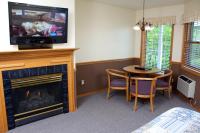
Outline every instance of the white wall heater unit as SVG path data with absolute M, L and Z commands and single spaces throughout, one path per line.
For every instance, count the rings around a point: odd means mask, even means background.
M 182 75 L 178 77 L 177 89 L 184 95 L 188 98 L 194 98 L 195 87 L 196 85 L 196 81 L 193 80 L 189 78 L 184 75 Z

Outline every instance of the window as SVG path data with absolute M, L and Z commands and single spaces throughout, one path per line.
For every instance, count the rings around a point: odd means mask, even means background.
M 172 25 L 160 25 L 162 26 L 158 26 L 154 27 L 154 29 L 145 33 L 144 36 L 145 44 L 143 44 L 144 47 L 142 51 L 143 60 L 142 61 L 145 66 L 145 67 L 150 68 L 156 67 L 160 69 L 165 70 L 170 68 L 171 54 L 171 50 L 173 27 Z
M 200 72 L 200 21 L 196 21 L 188 24 L 185 24 L 185 30 L 184 53 L 184 60 L 183 58 L 184 65 L 192 69 Z

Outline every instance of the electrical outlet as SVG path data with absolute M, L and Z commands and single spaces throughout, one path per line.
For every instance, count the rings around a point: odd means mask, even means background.
M 85 80 L 81 80 L 81 84 L 82 86 L 85 85 Z

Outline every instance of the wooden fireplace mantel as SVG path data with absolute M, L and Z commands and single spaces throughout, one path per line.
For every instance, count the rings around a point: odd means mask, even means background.
M 0 133 L 4 133 L 8 131 L 7 118 L 5 104 L 4 92 L 2 75 L 2 71 L 9 70 L 19 69 L 37 67 L 48 66 L 52 65 L 67 64 L 68 76 L 68 89 L 69 111 L 72 112 L 76 111 L 76 97 L 75 93 L 76 93 L 74 85 L 74 51 L 78 49 L 75 48 L 68 48 L 63 49 L 42 49 L 28 50 L 24 50 L 8 52 L 0 52 Z

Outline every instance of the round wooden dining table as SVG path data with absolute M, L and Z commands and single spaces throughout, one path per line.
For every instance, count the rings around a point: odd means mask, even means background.
M 134 74 L 145 74 L 143 75 L 148 74 L 152 74 L 160 72 L 161 70 L 157 68 L 153 68 L 148 70 L 149 69 L 145 70 L 138 69 L 136 68 L 141 66 L 137 65 L 129 65 L 131 66 L 127 66 L 123 68 L 123 70 L 129 73 Z

